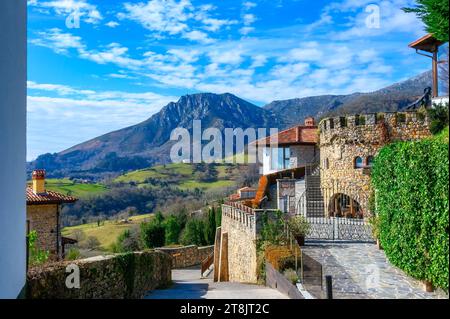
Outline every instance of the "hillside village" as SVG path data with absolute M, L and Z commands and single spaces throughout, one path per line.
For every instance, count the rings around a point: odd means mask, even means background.
M 105 267 L 116 262 L 112 256 L 96 257 L 83 263 L 86 277 L 94 282 L 79 291 L 80 297 L 131 297 L 162 298 L 181 291 L 154 289 L 164 286 L 178 274 L 190 277 L 194 285 L 205 280 L 218 289 L 228 282 L 266 286 L 282 294 L 273 296 L 295 298 L 325 298 L 334 292 L 335 298 L 448 298 L 448 182 L 448 95 L 448 91 L 438 92 L 436 76 L 433 70 L 433 87 L 400 111 L 351 114 L 320 118 L 306 117 L 304 122 L 252 143 L 263 151 L 259 181 L 241 181 L 232 194 L 222 194 L 221 200 L 212 200 L 202 209 L 184 210 L 183 214 L 153 214 L 135 225 L 132 214 L 115 222 L 123 226 L 134 224 L 133 228 L 124 228 L 110 249 L 129 266 L 137 261 L 140 265 L 132 282 L 118 283 L 107 293 L 102 290 L 95 292 L 94 283 L 99 281 L 88 265 L 92 262 L 102 269 L 100 277 L 104 280 L 112 274 Z M 45 170 L 33 170 L 32 185 L 27 188 L 28 222 L 30 232 L 34 232 L 38 244 L 32 247 L 35 256 L 45 261 L 68 259 L 66 244 L 76 248 L 77 239 L 62 236 L 61 205 L 73 205 L 77 198 L 45 189 Z M 62 266 L 49 270 L 38 261 L 28 274 L 33 298 L 52 297 L 56 293 L 69 297 L 77 296 L 75 292 L 64 290 L 52 276 L 61 276 Z M 162 187 L 151 179 L 170 172 L 150 168 L 119 176 L 115 182 L 130 182 Z M 428 35 L 410 44 L 410 48 L 431 52 L 444 44 Z M 240 168 L 218 165 L 222 179 L 229 174 L 242 174 Z M 422 205 L 416 193 L 418 188 L 434 205 Z M 184 164 L 175 164 L 179 174 L 193 175 Z M 158 265 L 152 274 L 145 274 L 146 262 Z M 402 251 L 415 250 L 420 256 L 412 260 Z M 179 270 L 197 265 L 195 272 Z M 432 256 L 425 261 L 420 255 L 430 252 Z M 72 253 L 70 258 L 78 262 L 79 255 Z M 439 113 L 447 111 L 447 123 Z M 99 222 L 88 227 L 105 227 Z M 426 224 L 426 218 L 433 218 L 432 224 Z M 421 229 L 416 235 L 408 229 Z M 415 206 L 402 205 L 411 200 Z M 144 246 L 137 243 L 141 235 Z M 441 236 L 437 242 L 431 236 Z M 402 247 L 399 251 L 398 241 L 402 241 Z M 147 286 L 142 283 L 154 280 Z

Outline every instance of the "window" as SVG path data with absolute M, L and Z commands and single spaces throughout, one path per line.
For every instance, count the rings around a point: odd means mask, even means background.
M 362 157 L 359 157 L 359 156 L 355 158 L 354 161 L 354 168 L 356 169 L 365 167 L 364 166 Z
M 323 168 L 325 169 L 329 169 L 329 160 L 327 157 L 325 160 L 324 158 L 323 164 Z
M 290 149 L 291 148 L 288 147 L 284 148 L 271 148 L 271 170 L 282 170 L 290 168 Z
M 371 167 L 372 167 L 374 159 L 374 157 L 372 156 L 368 156 L 366 160 L 366 166 Z

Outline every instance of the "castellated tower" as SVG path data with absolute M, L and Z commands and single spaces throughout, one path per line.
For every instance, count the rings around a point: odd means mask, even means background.
M 415 140 L 430 136 L 428 118 L 425 112 L 417 111 L 403 112 L 375 113 L 342 117 L 326 118 L 319 123 L 320 163 L 321 184 L 324 200 L 325 216 L 362 218 L 369 216 L 369 200 L 371 192 L 370 183 L 370 175 L 373 158 L 383 146 L 391 142 L 400 141 Z

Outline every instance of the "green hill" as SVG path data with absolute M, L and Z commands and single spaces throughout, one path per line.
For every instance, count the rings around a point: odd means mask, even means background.
M 83 183 L 75 182 L 69 179 L 65 178 L 63 179 L 46 179 L 45 184 L 46 189 L 53 191 L 58 192 L 62 194 L 73 196 L 81 199 L 86 198 L 93 195 L 99 195 L 106 192 L 108 189 L 106 186 L 98 183 Z M 27 184 L 31 184 L 30 180 Z
M 104 251 L 108 251 L 111 245 L 124 230 L 131 229 L 138 226 L 143 222 L 147 222 L 152 218 L 152 214 L 147 214 L 143 215 L 138 215 L 130 217 L 126 223 L 115 221 L 105 221 L 100 224 L 100 226 L 96 223 L 91 223 L 68 227 L 63 227 L 61 235 L 79 240 L 79 246 L 84 247 L 87 243 L 89 237 L 94 237 L 98 240 L 100 245 L 96 249 Z
M 178 163 L 174 164 L 162 165 L 127 173 L 118 177 L 113 181 L 116 183 L 133 183 L 140 187 L 175 187 L 184 190 L 188 190 L 199 189 L 204 191 L 237 186 L 238 179 L 247 171 L 246 166 L 233 164 L 192 164 Z

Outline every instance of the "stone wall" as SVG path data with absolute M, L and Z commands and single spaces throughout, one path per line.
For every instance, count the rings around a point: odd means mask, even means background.
M 227 233 L 228 277 L 229 282 L 257 283 L 257 258 L 256 245 L 257 223 L 255 220 L 254 211 L 252 209 L 253 215 L 238 208 L 228 205 L 222 205 L 222 221 L 221 230 L 222 236 Z
M 57 256 L 57 241 L 58 243 L 58 251 L 61 252 L 61 235 L 60 230 L 58 234 L 57 224 L 58 225 L 57 215 L 58 207 L 55 203 L 51 205 L 27 205 L 27 218 L 30 222 L 30 229 L 31 231 L 35 230 L 37 232 L 38 238 L 37 244 L 40 249 L 44 250 L 48 250 L 53 256 Z
M 148 291 L 167 285 L 171 282 L 171 257 L 165 253 L 154 251 L 146 251 L 102 257 L 101 256 L 80 260 L 55 263 L 43 267 L 30 269 L 27 278 L 28 288 L 27 292 L 28 298 L 37 299 L 66 299 L 71 298 L 101 299 L 112 298 L 116 299 L 129 298 L 141 298 Z M 76 264 L 80 270 L 80 288 L 67 288 L 65 282 L 70 272 L 66 273 L 66 267 L 71 264 Z
M 362 212 L 366 217 L 369 209 L 370 185 L 370 170 L 368 159 L 376 155 L 381 147 L 391 142 L 421 139 L 430 135 L 427 115 L 419 112 L 397 112 L 395 113 L 386 113 L 370 114 L 323 119 L 319 125 L 320 134 L 321 184 L 323 192 L 326 216 L 330 211 L 331 203 L 334 199 L 336 194 L 344 194 L 349 196 L 360 204 Z M 361 157 L 365 167 L 355 168 L 355 157 Z
M 169 254 L 172 258 L 172 269 L 183 268 L 198 265 L 211 254 L 214 250 L 214 245 L 211 246 L 199 247 L 195 245 L 180 247 L 170 248 L 157 248 L 156 250 Z

